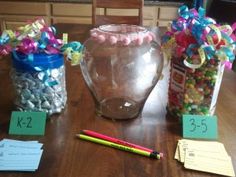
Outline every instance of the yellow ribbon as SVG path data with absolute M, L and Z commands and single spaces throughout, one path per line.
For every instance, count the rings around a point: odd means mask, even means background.
M 195 69 L 200 68 L 205 61 L 205 59 L 206 59 L 204 50 L 201 46 L 198 50 L 199 55 L 200 59 L 200 63 L 198 64 L 192 64 L 187 61 L 187 57 L 188 58 L 187 56 L 183 61 L 184 65 L 187 67 L 192 68 L 190 69 Z

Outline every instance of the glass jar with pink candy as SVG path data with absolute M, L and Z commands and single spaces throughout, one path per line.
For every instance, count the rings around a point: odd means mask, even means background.
M 155 40 L 155 35 L 143 27 L 134 25 L 118 24 L 109 24 L 100 26 L 91 30 L 91 34 L 87 41 L 84 44 L 83 57 L 80 65 L 85 80 L 93 96 L 95 103 L 97 115 L 113 119 L 131 119 L 139 116 L 146 101 L 150 93 L 160 78 L 163 66 L 163 59 L 160 47 Z

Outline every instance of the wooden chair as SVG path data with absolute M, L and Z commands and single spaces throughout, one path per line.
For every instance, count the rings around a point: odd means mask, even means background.
M 131 24 L 138 25 L 142 26 L 143 22 L 143 11 L 144 1 L 142 0 L 93 0 L 92 11 L 92 25 L 97 26 L 105 24 Z M 132 15 L 122 15 L 122 12 L 119 12 L 119 10 L 121 11 L 124 9 L 129 10 L 136 9 L 138 13 L 135 17 L 132 13 Z M 118 15 L 110 15 L 110 11 L 111 11 L 115 9 L 119 9 L 117 12 Z M 97 13 L 99 9 L 99 14 L 95 13 Z

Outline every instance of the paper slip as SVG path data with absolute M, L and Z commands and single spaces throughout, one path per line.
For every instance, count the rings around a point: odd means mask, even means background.
M 207 142 L 209 141 L 201 141 L 187 140 L 183 139 L 178 142 L 178 147 L 177 145 L 178 151 L 178 155 L 180 156 L 175 158 L 180 160 L 178 161 L 184 162 L 185 156 L 185 150 L 188 149 L 194 150 L 195 149 L 201 151 L 203 151 L 203 153 L 207 153 L 209 155 L 213 154 L 214 155 L 221 153 L 223 155 L 228 156 L 227 152 L 226 151 L 223 144 L 218 142 L 213 141 Z M 215 148 L 212 148 L 213 147 Z
M 21 141 L 17 140 L 3 139 L 0 143 L 0 170 L 3 171 L 34 171 L 38 169 L 39 163 L 43 152 L 42 148 L 43 144 L 39 143 L 36 141 Z
M 220 157 L 222 156 L 218 154 L 218 156 L 213 157 L 205 156 L 207 155 L 202 155 L 202 152 L 198 151 L 192 151 L 188 149 L 187 148 L 186 153 L 184 167 L 190 169 L 196 170 L 213 173 L 230 176 L 235 176 L 232 164 L 231 159 L 229 156 L 225 157 Z
M 36 142 L 18 141 L 17 139 L 16 141 L 5 139 L 1 141 L 0 142 L 0 148 L 11 148 L 15 149 L 13 148 L 20 149 L 41 149 L 41 148 L 43 144 Z
M 183 163 L 185 168 L 195 170 L 207 172 L 234 177 L 235 175 L 232 163 L 231 158 L 226 151 L 223 144 L 218 142 L 208 141 L 199 141 L 182 139 L 178 141 L 177 147 L 176 149 L 174 158 L 179 161 Z

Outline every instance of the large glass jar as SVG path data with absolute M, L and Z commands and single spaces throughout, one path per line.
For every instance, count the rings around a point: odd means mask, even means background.
M 90 37 L 84 44 L 83 58 L 80 65 L 85 80 L 92 94 L 95 101 L 97 115 L 114 119 L 130 119 L 138 116 L 142 109 L 147 98 L 160 77 L 163 66 L 163 58 L 159 46 L 155 40 L 155 35 L 143 27 L 132 25 L 124 25 L 126 24 L 118 25 L 112 24 L 110 25 L 105 25 L 92 29 Z
M 224 64 L 216 58 L 213 58 L 204 62 L 200 67 L 194 68 L 194 64 L 188 63 L 188 60 L 197 63 L 200 57 L 191 58 L 181 57 L 177 57 L 173 56 L 171 59 L 171 67 L 169 87 L 168 94 L 168 104 L 167 108 L 170 114 L 176 117 L 181 118 L 183 114 L 204 115 L 213 115 L 215 111 L 217 100 L 218 95 L 220 88 L 221 83 L 224 70 Z
M 67 98 L 67 94 L 65 84 L 65 76 L 64 59 L 62 54 L 51 54 L 41 53 L 35 54 L 25 55 L 21 53 L 14 52 L 12 55 L 12 62 L 13 66 L 11 72 L 11 76 L 15 92 L 15 98 L 14 102 L 16 106 L 17 110 L 24 111 L 42 111 L 48 113 L 48 115 L 55 113 L 60 113 L 65 106 Z

